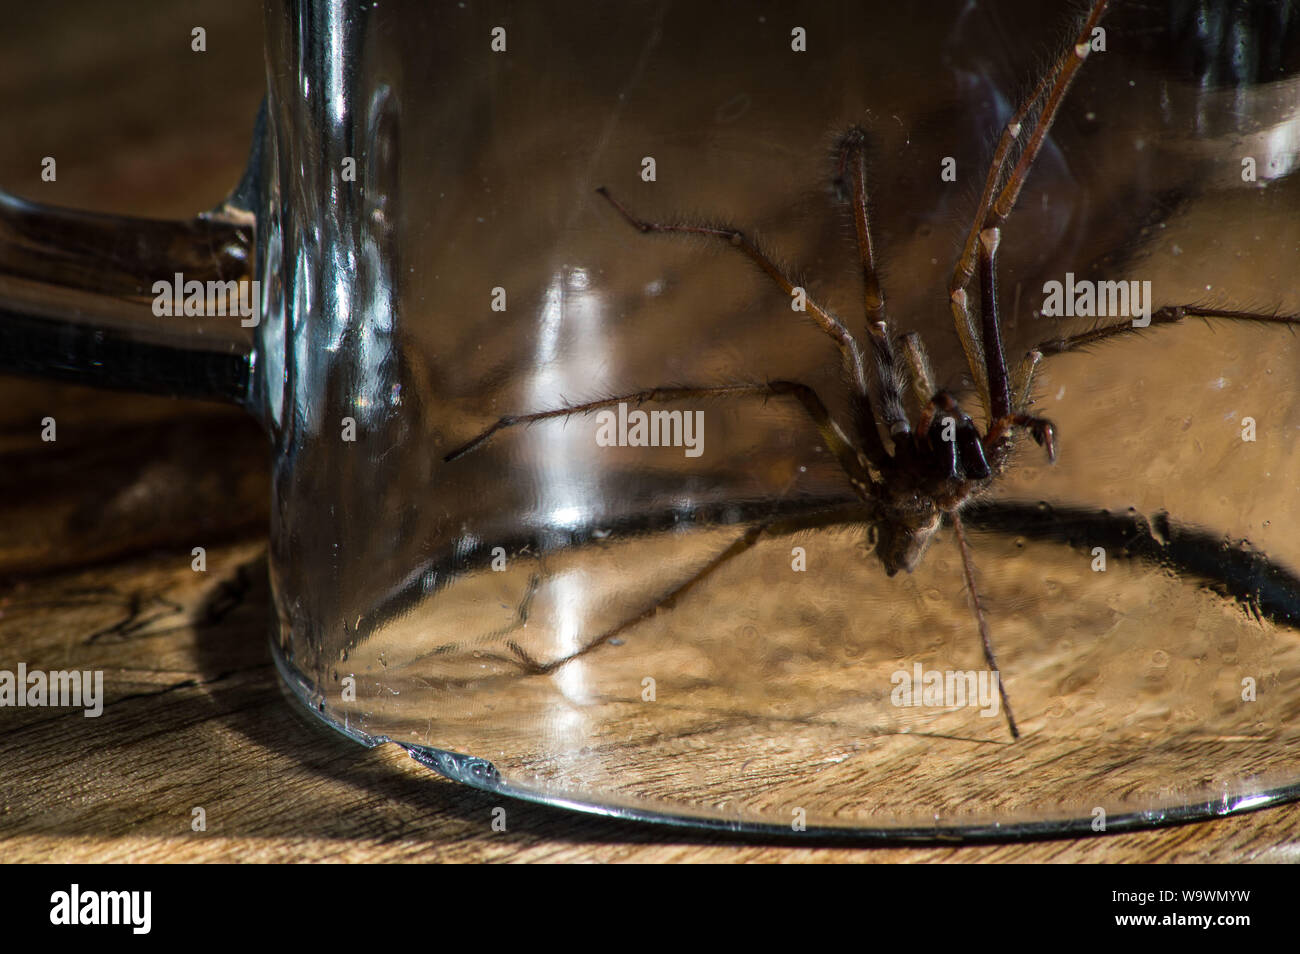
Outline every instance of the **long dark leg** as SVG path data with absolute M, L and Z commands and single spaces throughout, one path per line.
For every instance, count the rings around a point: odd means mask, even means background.
M 1055 458 L 1054 431 L 1049 421 L 1022 413 L 1031 399 L 1029 391 L 1035 369 L 1042 356 L 1062 353 L 1087 347 L 1115 337 L 1138 333 L 1154 327 L 1181 323 L 1187 317 L 1196 317 L 1246 321 L 1300 327 L 1300 316 L 1201 308 L 1194 306 L 1167 306 L 1152 313 L 1149 325 L 1135 326 L 1131 321 L 1097 328 L 1075 335 L 1046 340 L 1028 352 L 1018 368 L 1013 390 L 1013 400 L 1016 411 L 1003 424 L 992 429 L 986 439 L 991 443 L 1015 426 L 1028 428 L 1038 443 L 1046 448 L 1050 458 Z
M 855 514 L 850 515 L 839 509 L 787 518 L 780 518 L 750 526 L 743 534 L 686 580 L 649 604 L 641 611 L 590 639 L 580 648 L 565 656 L 546 662 L 539 661 L 513 641 L 508 645 L 517 663 L 521 664 L 527 673 L 537 675 L 553 673 L 561 667 L 591 652 L 663 610 L 673 608 L 679 600 L 729 562 L 752 548 L 765 536 L 782 536 L 849 522 L 856 516 L 860 521 L 871 517 L 870 505 L 859 505 Z
M 1062 353 L 1095 344 L 1108 339 L 1128 334 L 1136 334 L 1153 327 L 1179 323 L 1189 317 L 1211 318 L 1293 326 L 1300 326 L 1300 316 L 1296 316 L 1203 308 L 1195 306 L 1167 306 L 1151 314 L 1150 324 L 1146 326 L 1134 326 L 1131 321 L 1097 328 L 1075 335 L 1043 341 L 1035 350 L 1045 355 Z
M 444 462 L 452 462 L 483 446 L 493 435 L 506 428 L 585 413 L 616 406 L 625 402 L 639 405 L 644 403 L 728 397 L 760 396 L 767 397 L 790 396 L 796 398 L 817 427 L 822 438 L 850 479 L 863 493 L 874 493 L 876 488 L 863 459 L 841 428 L 834 420 L 815 390 L 801 382 L 773 381 L 765 384 L 703 387 L 670 387 L 649 389 L 541 412 L 503 417 L 469 442 L 445 455 Z
M 1045 140 L 1061 103 L 1075 75 L 1090 51 L 1092 32 L 1104 15 L 1109 0 L 1095 0 L 1088 16 L 1077 35 L 1073 45 L 1063 53 L 1004 129 L 992 162 L 978 209 L 950 283 L 950 293 L 968 287 L 975 273 L 980 233 L 989 228 L 1001 225 L 1013 208 L 1030 170 Z M 1013 143 L 1020 135 L 1025 118 L 1051 81 L 1051 85 L 1045 101 L 1018 161 L 1000 190 L 998 186 Z
M 885 306 L 885 302 L 876 266 L 870 227 L 866 185 L 865 133 L 860 127 L 852 127 L 840 141 L 839 178 L 841 182 L 847 177 L 863 282 L 866 327 L 872 351 L 874 378 L 881 421 L 891 435 L 907 434 L 910 429 L 901 398 L 901 388 Z
M 930 405 L 937 390 L 929 356 L 919 335 L 913 331 L 903 336 L 900 341 L 909 372 L 909 376 L 913 391 L 914 399 L 923 412 Z M 925 428 L 917 428 L 923 432 Z
M 1000 228 L 994 227 L 981 232 L 980 239 L 981 310 L 984 349 L 989 395 L 989 423 L 983 439 L 985 451 L 999 457 L 1005 450 L 1003 443 L 1017 427 L 1029 430 L 1035 441 L 1046 450 L 1050 461 L 1055 461 L 1055 431 L 1051 421 L 1014 410 L 1011 379 L 1007 366 L 1000 331 L 997 296 L 997 252 L 1000 241 Z
M 1026 410 L 1032 399 L 1032 385 L 1037 368 L 1043 356 L 1041 351 L 1032 348 L 1022 359 L 1017 367 L 1012 384 L 1013 405 L 1014 411 L 1021 412 Z
M 1061 103 L 1075 75 L 1087 57 L 1091 48 L 1091 33 L 1100 21 L 1108 5 L 1108 0 L 1095 0 L 1089 16 L 1078 34 L 1073 47 L 1064 53 L 1058 63 L 1053 84 L 1024 149 L 998 197 L 989 211 L 983 228 L 1001 225 L 1013 209 L 1030 170 L 1045 140 Z
M 970 596 L 980 635 L 986 663 L 991 671 L 997 674 L 999 691 L 1004 709 L 1004 714 L 1013 739 L 1018 739 L 1020 734 L 1014 718 L 1000 670 L 993 651 L 990 628 L 983 610 L 975 582 L 972 562 L 962 520 L 955 511 L 948 515 L 955 529 L 963 566 L 963 571 L 967 589 Z
M 531 611 L 532 604 L 540 587 L 541 575 L 534 572 L 530 577 L 524 596 L 514 612 L 513 619 L 505 625 L 476 638 L 476 642 L 498 639 L 502 639 L 527 626 Z M 454 652 L 458 647 L 459 643 L 443 643 L 411 659 L 404 665 L 413 665 L 430 658 Z M 506 641 L 506 645 L 514 652 L 521 653 L 515 640 L 511 638 Z
M 1000 228 L 992 227 L 981 232 L 979 258 L 981 301 L 981 329 L 990 402 L 988 409 L 991 424 L 1006 417 L 1011 412 L 1010 380 L 1000 333 L 997 292 L 997 253 L 1000 242 Z
M 1095 0 L 1089 15 L 1076 37 L 1073 46 L 1065 51 L 1005 127 L 991 163 L 979 205 L 949 286 L 955 324 L 974 379 L 989 407 L 1000 401 L 996 383 L 989 371 L 996 363 L 1001 365 L 1005 377 L 1005 356 L 990 356 L 993 347 L 986 334 L 981 344 L 969 311 L 967 289 L 983 256 L 986 230 L 998 228 L 1011 212 L 1069 86 L 1090 49 L 1091 35 L 1104 13 L 1109 0 Z M 999 185 L 1014 142 L 1019 138 L 1024 120 L 1046 90 L 1046 98 L 1020 157 L 999 192 Z M 1005 411 L 991 415 L 994 420 L 1004 416 L 1010 408 Z
M 852 380 L 855 392 L 862 398 L 856 411 L 870 418 L 871 427 L 862 427 L 866 453 L 873 463 L 880 465 L 885 461 L 887 454 L 883 443 L 876 431 L 873 412 L 869 402 L 868 380 L 861 350 L 852 333 L 830 312 L 805 294 L 806 312 L 821 330 L 833 340 L 841 353 Z M 708 226 L 655 223 L 641 219 L 616 199 L 603 186 L 595 190 L 612 205 L 624 219 L 640 232 L 694 235 L 716 238 L 741 252 L 788 295 L 794 296 L 796 285 L 776 263 L 740 230 Z

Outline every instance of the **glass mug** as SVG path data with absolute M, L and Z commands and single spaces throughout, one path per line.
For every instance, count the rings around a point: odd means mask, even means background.
M 476 4 L 267 0 L 267 96 L 244 179 L 221 208 L 185 223 L 121 220 L 0 198 L 0 369 L 241 404 L 261 421 L 273 443 L 272 650 L 284 682 L 323 721 L 367 746 L 392 741 L 444 776 L 496 792 L 630 818 L 757 832 L 953 839 L 1118 830 L 1273 805 L 1300 793 L 1297 502 L 1295 339 L 1276 326 L 1190 323 L 1043 361 L 1035 389 L 1061 440 L 1055 467 L 1027 440 L 1002 478 L 964 513 L 981 600 L 1021 734 L 1013 740 L 983 655 L 951 523 L 909 573 L 885 573 L 879 537 L 815 423 L 790 395 L 651 395 L 653 389 L 805 382 L 842 416 L 847 395 L 836 351 L 781 290 L 721 241 L 642 234 L 622 215 L 738 225 L 784 260 L 808 265 L 807 291 L 864 332 L 853 225 L 834 181 L 836 134 L 858 123 L 868 130 L 868 193 L 890 315 L 900 330 L 922 332 L 939 379 L 970 395 L 946 289 L 995 140 L 1035 51 L 1076 29 L 1034 5 L 970 16 L 952 2 L 922 25 L 895 4 L 677 10 L 655 3 Z M 1291 34 L 1236 85 L 1194 84 L 1129 37 L 1146 36 L 1115 12 L 1107 51 L 1085 63 L 1004 233 L 1002 293 L 1008 355 L 1063 332 L 1043 311 L 1048 279 L 1151 281 L 1157 305 L 1204 301 L 1206 288 L 1296 314 L 1295 94 Z M 1256 180 L 1240 178 L 1242 149 L 1259 161 Z

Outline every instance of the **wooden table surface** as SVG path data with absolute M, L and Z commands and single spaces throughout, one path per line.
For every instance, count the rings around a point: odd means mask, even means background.
M 291 705 L 277 683 L 266 640 L 271 611 L 265 562 L 269 491 L 265 440 L 253 424 L 231 409 L 8 379 L 0 385 L 0 669 L 103 669 L 107 699 L 102 717 L 88 720 L 77 709 L 0 709 L 0 861 L 1050 861 L 1293 861 L 1300 858 L 1300 805 L 1207 823 L 1085 840 L 958 847 L 863 848 L 755 843 L 626 824 L 520 803 L 507 803 L 507 830 L 493 831 L 493 811 L 503 800 L 435 777 L 389 745 L 368 751 L 326 729 Z M 241 169 L 261 84 L 259 5 L 207 1 L 170 7 L 127 3 L 30 6 L 10 15 L 0 43 L 0 91 L 8 135 L 0 140 L 0 187 L 28 198 L 113 212 L 179 217 L 216 203 Z M 208 54 L 188 49 L 192 25 L 208 28 Z M 40 181 L 40 159 L 58 158 L 57 182 Z M 41 441 L 40 420 L 57 419 L 57 442 Z M 207 548 L 207 572 L 190 569 L 195 545 Z M 207 830 L 192 831 L 194 808 L 204 809 Z

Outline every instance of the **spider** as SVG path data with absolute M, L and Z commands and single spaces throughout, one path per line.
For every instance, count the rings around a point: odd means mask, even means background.
M 985 419 L 977 423 L 950 391 L 936 386 L 925 346 L 917 333 L 895 335 L 878 276 L 866 184 L 866 133 L 856 125 L 838 138 L 835 186 L 852 213 L 862 280 L 864 336 L 856 335 L 840 318 L 808 296 L 771 257 L 740 229 L 694 224 L 666 224 L 643 219 L 602 186 L 595 191 L 637 232 L 705 237 L 743 255 L 787 295 L 802 302 L 801 310 L 837 347 L 849 393 L 847 419 L 837 419 L 814 389 L 795 380 L 771 380 L 761 384 L 656 387 L 545 411 L 504 417 L 443 459 L 450 463 L 476 450 L 503 429 L 617 406 L 710 398 L 777 397 L 795 400 L 811 420 L 853 489 L 854 500 L 813 513 L 757 515 L 739 538 L 695 574 L 638 615 L 593 638 L 569 655 L 543 663 L 512 642 L 508 645 L 529 672 L 548 673 L 608 642 L 667 605 L 764 538 L 853 521 L 875 529 L 875 553 L 888 577 L 917 568 L 943 524 L 953 528 L 985 663 L 996 679 L 1007 728 L 1013 739 L 1020 738 L 978 588 L 962 511 L 979 510 L 982 522 L 997 522 L 999 514 L 978 499 L 1007 470 L 1016 434 L 1027 433 L 1054 463 L 1057 431 L 1052 422 L 1031 412 L 1031 391 L 1036 368 L 1044 358 L 1147 327 L 1126 321 L 1042 342 L 1010 368 L 1002 340 L 998 288 L 998 252 L 1003 230 L 1073 80 L 1090 53 L 1094 34 L 1106 11 L 1109 0 L 1094 0 L 1084 23 L 1000 133 L 976 211 L 946 290 L 955 327 Z M 1189 316 L 1300 325 L 1297 317 L 1176 305 L 1152 311 L 1149 326 L 1176 324 Z M 1260 577 L 1278 573 L 1266 565 L 1253 576 L 1199 566 L 1195 571 L 1217 579 L 1240 598 L 1262 602 Z M 1148 557 L 1189 567 L 1189 562 L 1152 544 Z M 913 420 L 904 407 L 904 392 L 909 389 L 920 412 Z M 1117 522 L 1101 520 L 1102 532 L 1123 531 Z M 1277 610 L 1274 599 L 1269 614 L 1290 618 L 1290 609 Z M 1292 577 L 1283 573 L 1282 589 L 1294 590 Z M 1128 542 L 1140 541 L 1141 532 L 1130 527 Z

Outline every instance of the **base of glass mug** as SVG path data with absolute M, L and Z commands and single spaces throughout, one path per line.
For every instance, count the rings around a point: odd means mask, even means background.
M 1300 783 L 1281 786 L 1259 793 L 1202 801 L 1178 806 L 1107 816 L 1100 830 L 1091 816 L 1011 822 L 988 819 L 966 819 L 958 823 L 938 821 L 932 826 L 875 826 L 820 824 L 812 820 L 800 827 L 746 814 L 713 812 L 701 807 L 682 812 L 682 806 L 568 789 L 553 785 L 538 785 L 507 777 L 488 759 L 369 734 L 333 713 L 318 690 L 285 658 L 275 631 L 270 638 L 271 653 L 283 686 L 312 715 L 344 736 L 370 749 L 389 742 L 402 748 L 417 762 L 446 778 L 486 792 L 545 805 L 637 823 L 650 823 L 710 832 L 792 840 L 847 841 L 886 843 L 970 843 L 1074 837 L 1158 828 L 1242 814 L 1300 800 Z

